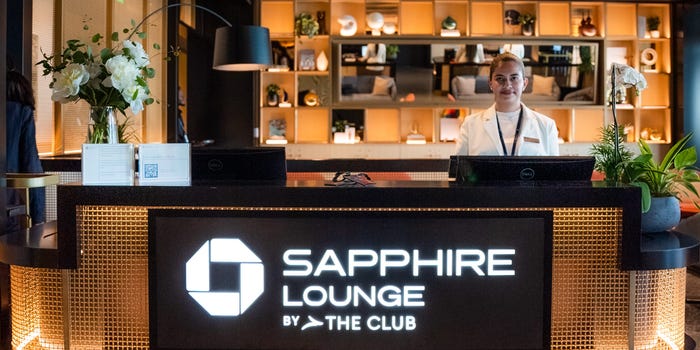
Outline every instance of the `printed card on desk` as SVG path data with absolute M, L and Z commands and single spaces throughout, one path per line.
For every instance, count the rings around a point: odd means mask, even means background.
M 168 144 L 141 144 L 139 147 L 139 184 L 189 185 L 191 180 L 190 161 L 190 143 L 170 143 Z
M 82 149 L 82 185 L 134 185 L 134 145 L 129 143 L 123 144 L 83 144 Z

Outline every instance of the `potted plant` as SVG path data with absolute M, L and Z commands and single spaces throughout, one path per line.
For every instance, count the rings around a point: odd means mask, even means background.
M 611 183 L 622 182 L 622 175 L 625 165 L 633 159 L 633 153 L 626 148 L 621 146 L 626 138 L 623 126 L 617 126 L 617 133 L 615 130 L 616 124 L 609 124 L 601 129 L 601 133 L 600 142 L 592 145 L 592 149 L 591 154 L 595 156 L 596 160 L 594 170 L 599 172 L 605 175 L 605 181 Z M 619 149 L 615 149 L 618 144 Z
M 523 35 L 528 36 L 530 36 L 534 34 L 534 25 L 536 18 L 536 16 L 532 14 L 528 13 L 522 13 L 518 18 L 519 23 L 522 25 L 522 29 Z
M 386 46 L 386 58 L 392 60 L 396 60 L 399 52 L 399 46 L 394 44 L 390 44 Z
M 694 185 L 700 181 L 695 165 L 697 158 L 695 147 L 687 147 L 692 134 L 687 135 L 674 144 L 664 156 L 660 163 L 656 163 L 649 145 L 641 138 L 638 143 L 640 155 L 632 159 L 631 153 L 622 146 L 625 136 L 617 122 L 615 98 L 611 98 L 613 124 L 603 128 L 601 142 L 593 146 L 591 153 L 596 157 L 596 170 L 605 172 L 605 180 L 609 182 L 632 184 L 641 187 L 642 217 L 642 232 L 660 232 L 671 228 L 679 222 L 680 218 L 679 196 L 683 194 L 690 194 L 697 198 L 698 192 Z M 620 88 L 634 87 L 637 93 L 646 88 L 646 80 L 638 71 L 624 64 L 613 63 L 610 72 L 610 94 L 614 94 Z M 662 222 L 656 219 L 667 219 Z
M 320 27 L 318 22 L 309 12 L 303 12 L 295 17 L 295 33 L 297 36 L 306 35 L 310 38 L 313 38 L 313 36 L 318 34 L 319 28 Z
M 266 89 L 267 93 L 267 105 L 273 107 L 277 106 L 279 102 L 279 93 L 281 89 L 277 84 L 273 83 L 268 85 L 267 85 Z
M 631 158 L 631 154 L 626 151 L 622 146 L 624 139 L 624 135 L 621 135 L 621 129 L 617 121 L 617 113 L 616 109 L 617 101 L 615 97 L 619 90 L 633 87 L 638 94 L 647 86 L 645 77 L 630 66 L 618 63 L 612 63 L 610 71 L 610 76 L 608 89 L 610 96 L 610 104 L 614 123 L 602 129 L 602 135 L 600 143 L 594 145 L 591 152 L 596 158 L 596 169 L 604 173 L 606 181 L 614 183 L 621 182 L 624 166 Z
M 652 151 L 644 139 L 638 141 L 640 155 L 625 164 L 623 172 L 623 181 L 642 187 L 642 205 L 643 209 L 642 222 L 642 232 L 657 232 L 669 229 L 676 225 L 680 220 L 680 209 L 679 200 L 682 195 L 689 195 L 694 198 L 698 198 L 698 192 L 694 183 L 700 183 L 699 169 L 695 166 L 697 159 L 697 153 L 694 146 L 688 147 L 688 143 L 692 136 L 690 132 L 672 146 L 659 163 L 654 160 Z
M 647 28 L 649 31 L 651 37 L 654 38 L 659 38 L 660 36 L 659 28 L 660 24 L 660 20 L 659 16 L 650 16 L 646 18 Z

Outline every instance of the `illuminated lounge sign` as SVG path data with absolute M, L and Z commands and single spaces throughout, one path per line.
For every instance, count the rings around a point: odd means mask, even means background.
M 397 210 L 385 209 L 337 211 L 312 208 L 296 210 L 270 208 L 262 210 L 202 211 L 163 209 L 149 210 L 149 292 L 151 347 L 157 349 L 498 349 L 548 349 L 550 344 L 552 220 L 551 211 L 483 211 Z

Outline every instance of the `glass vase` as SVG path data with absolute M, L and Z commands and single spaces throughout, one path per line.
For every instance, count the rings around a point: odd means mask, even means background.
M 88 124 L 87 143 L 93 143 L 97 144 L 102 143 L 111 143 L 115 144 L 120 142 L 118 128 L 115 111 L 115 108 L 111 106 L 90 106 L 90 119 Z

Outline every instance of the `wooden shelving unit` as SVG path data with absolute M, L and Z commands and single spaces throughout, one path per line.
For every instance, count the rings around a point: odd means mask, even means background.
M 569 42 L 595 43 L 598 49 L 596 102 L 586 104 L 566 102 L 548 103 L 528 102 L 528 106 L 552 117 L 556 122 L 565 145 L 596 142 L 601 126 L 612 122 L 612 114 L 607 104 L 607 68 L 612 61 L 621 61 L 643 72 L 649 87 L 638 96 L 628 89 L 626 101 L 618 107 L 618 122 L 628 126 L 630 143 L 643 138 L 655 143 L 668 143 L 671 139 L 671 101 L 672 67 L 670 8 L 669 3 L 582 1 L 435 0 L 431 1 L 397 0 L 378 2 L 370 0 L 261 0 L 261 24 L 270 28 L 272 40 L 285 43 L 294 60 L 287 71 L 261 71 L 260 130 L 259 142 L 265 145 L 269 137 L 269 122 L 283 118 L 286 124 L 286 139 L 290 157 L 311 158 L 317 156 L 350 157 L 368 154 L 371 158 L 420 157 L 446 157 L 454 149 L 454 143 L 440 141 L 440 119 L 445 109 L 461 109 L 461 117 L 485 108 L 489 104 L 451 103 L 438 96 L 433 101 L 412 104 L 389 102 L 348 103 L 337 99 L 341 85 L 338 80 L 341 60 L 333 45 L 348 43 L 371 43 L 408 40 L 439 44 L 447 40 L 439 35 L 444 17 L 451 16 L 457 23 L 458 38 L 451 38 L 454 42 L 469 43 L 510 40 L 515 43 L 552 42 L 560 41 Z M 333 145 L 334 150 L 326 151 L 319 147 L 335 143 L 332 132 L 334 110 L 360 110 L 364 117 L 361 145 Z M 306 11 L 315 17 L 320 13 L 325 14 L 322 26 L 327 32 L 312 37 L 294 35 L 294 16 Z M 396 35 L 367 36 L 366 20 L 368 13 L 376 10 L 384 13 L 389 20 L 395 21 Z M 512 9 L 537 16 L 533 36 L 524 36 L 519 27 L 504 23 L 504 12 Z M 330 62 L 327 71 L 302 70 L 300 56 L 302 50 L 313 51 L 315 58 L 323 51 Z M 290 107 L 266 107 L 265 86 L 275 83 L 287 92 Z M 341 38 L 338 19 L 349 14 L 357 20 L 357 35 Z M 660 36 L 654 39 L 646 29 L 640 27 L 649 16 L 657 16 L 661 19 Z M 320 96 L 317 106 L 305 106 L 298 93 L 312 89 Z M 425 138 L 425 145 L 406 145 L 407 136 L 417 128 Z M 596 28 L 595 35 L 586 36 L 578 28 L 587 17 Z M 650 51 L 654 53 L 654 64 L 647 65 Z M 348 65 L 342 69 L 354 69 Z

